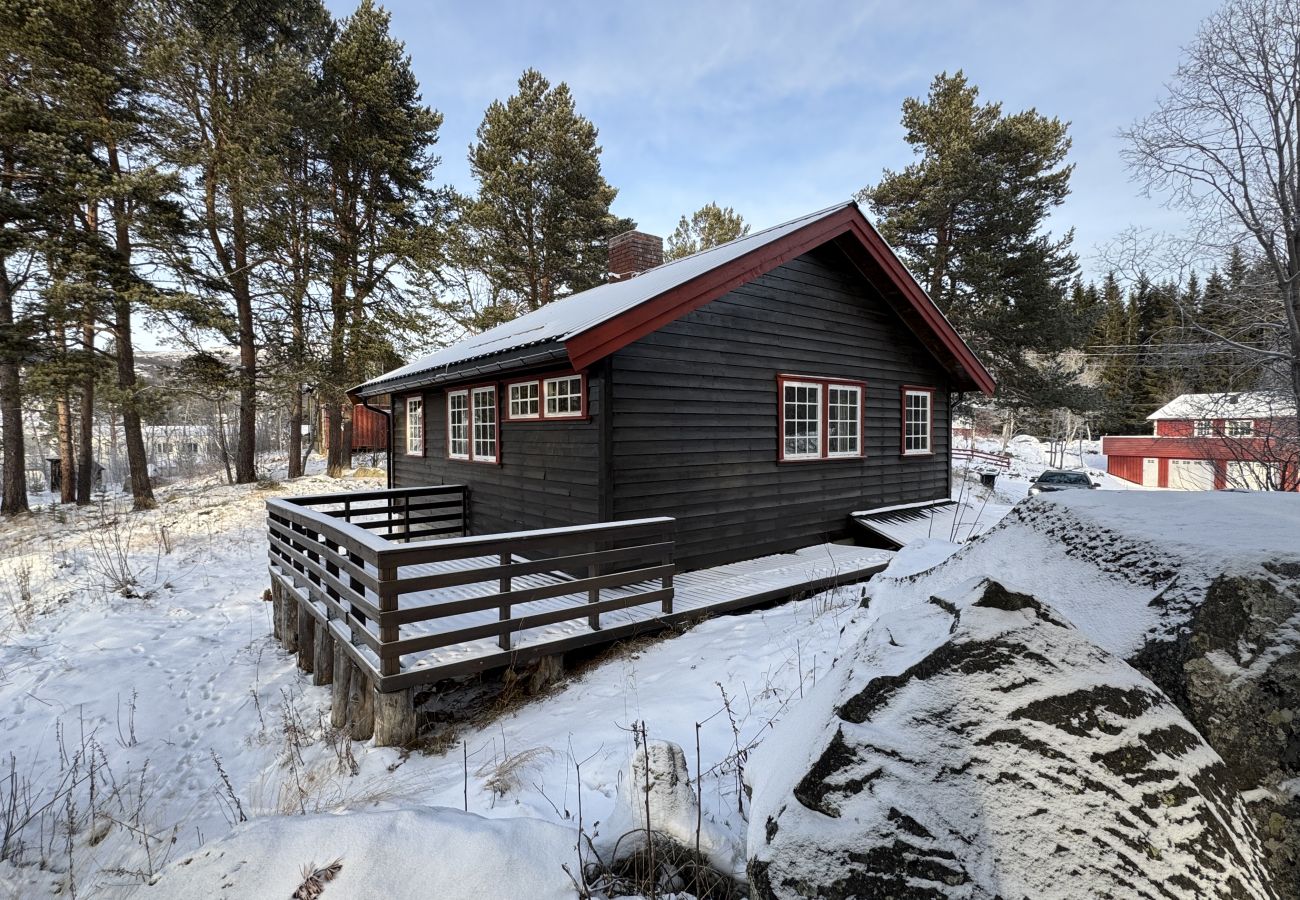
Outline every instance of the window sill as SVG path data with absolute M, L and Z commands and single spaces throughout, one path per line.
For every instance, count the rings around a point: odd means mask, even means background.
M 463 457 L 455 457 L 449 456 L 445 458 L 450 462 L 483 465 L 498 466 L 501 464 L 499 459 L 491 459 L 493 460 Z
M 899 454 L 901 458 L 922 458 L 933 457 L 936 455 L 934 451 L 905 451 Z
M 782 458 L 777 460 L 777 465 L 794 465 L 838 463 L 863 462 L 868 458 L 865 454 L 857 456 L 842 456 L 807 458 Z

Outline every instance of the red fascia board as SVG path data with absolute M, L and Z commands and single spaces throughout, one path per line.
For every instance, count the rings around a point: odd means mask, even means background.
M 993 394 L 996 384 L 987 371 L 856 207 L 849 206 L 796 230 L 781 239 L 720 266 L 569 339 L 565 345 L 574 369 L 582 369 L 761 275 L 844 234 L 853 234 L 890 278 L 972 382 L 982 393 Z

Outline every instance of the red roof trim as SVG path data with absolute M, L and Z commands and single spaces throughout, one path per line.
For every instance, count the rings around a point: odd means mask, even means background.
M 855 205 L 846 206 L 781 238 L 722 265 L 569 339 L 565 346 L 575 370 L 584 368 L 730 291 L 795 258 L 842 235 L 852 234 L 897 288 L 951 357 L 959 378 L 987 394 L 992 394 L 996 386 L 993 378 Z

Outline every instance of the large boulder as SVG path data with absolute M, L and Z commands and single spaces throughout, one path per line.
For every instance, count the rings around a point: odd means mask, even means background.
M 752 795 L 749 843 L 751 889 L 754 897 L 892 898 L 1273 897 L 1256 830 L 1222 760 L 1161 690 L 1121 658 L 1100 648 L 1044 603 L 987 580 L 973 580 L 943 595 L 886 609 L 808 700 L 782 721 L 748 766 Z
M 1242 793 L 1266 847 L 1268 865 L 1279 893 L 1290 900 L 1300 900 L 1300 494 L 1218 492 L 1077 492 L 1053 494 L 1018 505 L 999 525 L 938 566 L 909 578 L 882 579 L 873 585 L 873 603 L 888 606 L 913 596 L 939 593 L 973 577 L 991 575 L 1050 604 L 1100 646 L 1124 658 L 1161 688 L 1224 761 L 1230 783 Z

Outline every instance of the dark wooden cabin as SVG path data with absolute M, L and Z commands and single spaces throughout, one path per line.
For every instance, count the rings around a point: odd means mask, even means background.
M 409 364 L 356 388 L 353 398 L 390 412 L 390 487 L 464 483 L 471 490 L 471 532 L 485 534 L 665 515 L 676 518 L 677 563 L 687 570 L 844 537 L 850 511 L 946 498 L 950 493 L 949 406 L 962 391 L 993 392 L 993 379 L 858 209 L 848 202 L 664 265 L 660 239 L 632 231 L 610 242 L 612 283 L 577 294 Z

